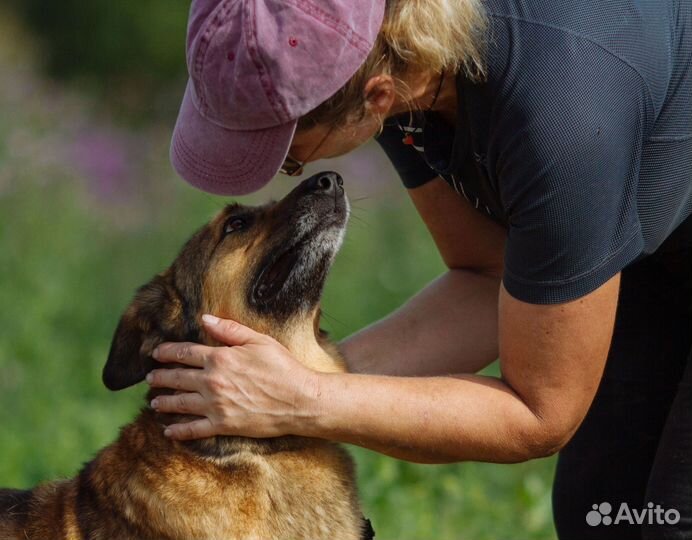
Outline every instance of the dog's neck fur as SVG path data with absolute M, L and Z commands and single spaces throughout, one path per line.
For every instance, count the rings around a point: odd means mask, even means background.
M 289 350 L 294 358 L 310 369 L 321 372 L 345 372 L 345 364 L 336 346 L 328 339 L 322 336 L 319 326 L 321 310 L 318 305 L 306 313 L 299 313 L 279 326 L 272 322 L 268 322 L 261 317 L 237 318 L 232 314 L 217 314 L 220 318 L 235 320 L 262 334 L 269 335 Z M 224 343 L 212 339 L 207 335 L 203 333 L 200 340 L 207 345 L 223 347 Z
M 270 331 L 275 339 L 290 351 L 294 358 L 310 369 L 321 372 L 345 372 L 345 364 L 336 346 L 328 338 L 320 336 L 319 323 L 319 316 L 315 315 L 312 320 L 306 319 L 298 323 L 292 323 L 284 325 L 283 330 L 277 334 L 276 330 Z M 254 328 L 261 333 L 265 333 L 260 322 Z M 270 332 L 267 328 L 266 333 Z

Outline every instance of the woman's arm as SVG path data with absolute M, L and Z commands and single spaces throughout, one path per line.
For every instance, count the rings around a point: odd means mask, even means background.
M 391 456 L 417 462 L 438 463 L 468 460 L 499 462 L 514 462 L 549 455 L 557 451 L 569 440 L 587 412 L 601 377 L 611 338 L 619 285 L 619 275 L 592 293 L 580 299 L 560 305 L 541 306 L 524 303 L 512 298 L 503 288 L 500 297 L 500 358 L 502 373 L 501 379 L 471 375 L 429 378 L 408 378 L 345 374 L 319 376 L 319 390 L 313 403 L 314 412 L 302 422 L 303 434 L 317 436 L 363 446 Z
M 497 276 L 501 275 L 505 232 L 483 216 L 439 179 L 409 192 L 451 270 L 393 315 L 345 341 L 345 352 L 350 365 L 361 371 L 386 374 L 430 374 L 465 373 L 456 376 L 424 378 L 321 376 L 312 433 L 363 446 L 402 459 L 432 463 L 466 460 L 513 462 L 550 454 L 560 449 L 571 437 L 588 410 L 600 380 L 610 342 L 619 288 L 619 275 L 582 299 L 558 305 L 534 305 L 515 300 L 502 286 L 497 303 Z M 496 356 L 499 336 L 501 379 L 469 375 Z
M 405 376 L 440 375 L 454 373 L 474 373 L 498 358 L 497 306 L 506 232 L 475 209 L 443 180 L 438 178 L 408 192 L 433 238 L 449 271 L 424 289 L 393 314 L 341 342 L 341 347 L 351 372 Z
M 433 376 L 454 373 L 474 373 L 497 359 L 497 303 L 500 280 L 469 271 L 452 269 L 430 284 L 398 310 L 389 316 L 344 340 L 339 347 L 351 372 L 400 376 Z

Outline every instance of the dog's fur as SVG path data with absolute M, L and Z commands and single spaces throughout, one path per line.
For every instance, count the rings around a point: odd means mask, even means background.
M 0 490 L 0 539 L 76 539 L 105 540 L 135 539 L 320 540 L 358 540 L 371 534 L 358 506 L 352 461 L 343 449 L 328 441 L 291 436 L 263 439 L 220 436 L 191 442 L 176 442 L 163 437 L 163 426 L 187 419 L 144 408 L 134 422 L 123 428 L 117 441 L 104 449 L 72 479 L 44 484 L 30 490 Z M 345 369 L 336 349 L 319 330 L 319 300 L 326 274 L 341 242 L 349 208 L 336 174 L 322 173 L 303 182 L 282 201 L 258 208 L 230 205 L 188 241 L 172 265 L 141 288 L 119 322 L 104 371 L 104 384 L 114 391 L 141 382 L 150 369 L 170 366 L 155 363 L 150 354 L 162 341 L 194 341 L 217 346 L 203 331 L 199 319 L 204 312 L 235 320 L 274 337 L 310 368 L 330 373 Z M 149 390 L 146 402 L 171 390 Z

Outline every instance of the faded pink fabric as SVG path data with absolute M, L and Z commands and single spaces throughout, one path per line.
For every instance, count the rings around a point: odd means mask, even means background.
M 187 35 L 187 64 L 190 77 L 172 138 L 171 161 L 177 172 L 191 184 L 207 192 L 225 195 L 242 195 L 259 189 L 275 176 L 287 155 L 299 117 L 314 109 L 341 88 L 364 62 L 374 43 L 383 18 L 384 0 L 197 0 L 192 2 Z

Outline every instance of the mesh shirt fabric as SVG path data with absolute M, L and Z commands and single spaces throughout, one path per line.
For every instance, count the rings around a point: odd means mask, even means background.
M 487 81 L 473 86 L 458 76 L 459 114 L 456 127 L 447 129 L 432 114 L 396 117 L 378 138 L 408 188 L 414 188 L 440 175 L 477 208 L 508 228 L 503 283 L 511 295 L 526 302 L 549 304 L 573 300 L 594 290 L 633 261 L 653 252 L 692 211 L 692 0 L 612 0 L 608 2 L 555 0 L 490 0 L 485 4 L 489 20 Z M 413 135 L 413 144 L 402 144 L 402 130 Z

